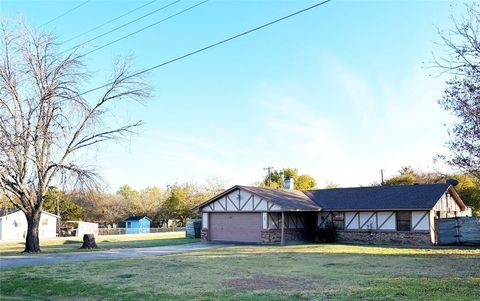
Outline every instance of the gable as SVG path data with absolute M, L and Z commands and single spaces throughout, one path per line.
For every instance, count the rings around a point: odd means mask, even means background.
M 281 207 L 275 204 L 275 203 L 247 190 L 235 186 L 205 203 L 199 206 L 199 210 L 203 212 L 235 212 L 239 211 L 246 212 L 253 212 L 260 211 L 258 212 L 271 211 L 280 211 Z
M 456 191 L 451 187 L 441 196 L 441 197 L 436 203 L 433 207 L 432 209 L 438 211 L 454 212 L 455 211 L 462 211 L 466 209 L 466 207 Z

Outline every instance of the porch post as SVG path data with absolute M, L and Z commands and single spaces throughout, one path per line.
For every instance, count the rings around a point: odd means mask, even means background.
M 284 213 L 282 210 L 281 215 L 281 244 L 283 247 L 284 243 Z

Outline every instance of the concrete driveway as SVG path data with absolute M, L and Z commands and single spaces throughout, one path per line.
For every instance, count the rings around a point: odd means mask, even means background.
M 171 254 L 189 252 L 209 249 L 221 247 L 225 247 L 225 245 L 220 244 L 202 243 L 198 243 L 170 246 L 138 248 L 113 249 L 101 251 L 66 253 L 35 254 L 11 256 L 0 256 L 0 268 L 7 268 L 25 266 L 45 265 L 67 263 L 84 261 L 116 259 L 166 255 Z

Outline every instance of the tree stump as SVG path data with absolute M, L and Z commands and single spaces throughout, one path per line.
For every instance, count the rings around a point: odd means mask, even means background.
M 93 249 L 97 248 L 96 241 L 95 243 L 95 238 L 93 234 L 84 234 L 83 239 L 83 244 L 81 247 L 81 249 Z

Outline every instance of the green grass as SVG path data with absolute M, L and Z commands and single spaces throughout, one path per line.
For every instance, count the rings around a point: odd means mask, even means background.
M 285 247 L 263 246 L 228 247 L 189 253 L 152 257 L 43 266 L 3 269 L 0 275 L 0 299 L 7 300 L 204 300 L 413 300 L 480 300 L 480 248 L 415 248 L 386 246 L 332 245 L 321 245 L 309 244 Z
M 95 238 L 98 248 L 93 251 L 104 250 L 118 248 L 129 248 L 152 247 L 171 245 L 176 245 L 190 243 L 199 241 L 199 239 L 185 239 L 185 232 L 165 232 L 163 233 L 142 234 L 128 235 L 120 235 L 98 236 Z M 83 250 L 79 249 L 82 244 L 82 238 L 71 237 L 67 238 L 63 238 L 41 241 L 41 249 L 42 253 L 54 253 L 77 252 L 81 251 L 88 252 L 93 250 Z M 7 242 L 0 242 L 0 256 L 19 255 L 24 249 L 25 242 Z

